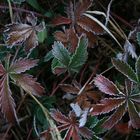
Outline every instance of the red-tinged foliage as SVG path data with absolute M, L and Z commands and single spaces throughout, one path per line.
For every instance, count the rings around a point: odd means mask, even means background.
M 12 93 L 9 86 L 9 82 L 8 75 L 4 75 L 1 79 L 0 84 L 0 105 L 1 111 L 4 115 L 8 121 L 14 123 L 16 120 L 17 122 L 17 117 L 15 109 L 15 104 L 14 100 L 11 95 L 12 95 Z
M 44 91 L 44 88 L 40 85 L 41 84 L 35 81 L 37 80 L 30 75 L 24 74 L 20 74 L 23 72 L 32 68 L 37 65 L 38 60 L 24 59 L 18 59 L 20 60 L 15 60 L 11 65 L 6 67 L 6 69 L 4 68 L 2 64 L 0 64 L 1 77 L 0 82 L 0 107 L 2 112 L 6 118 L 9 122 L 13 122 L 17 121 L 17 118 L 15 108 L 15 104 L 14 100 L 11 95 L 12 95 L 12 93 L 9 85 L 10 81 L 9 82 L 9 77 L 17 83 L 27 92 L 29 92 L 34 95 L 39 96 L 43 95 Z
M 96 82 L 94 82 L 95 84 L 99 89 L 101 91 L 107 94 L 112 95 L 116 95 L 118 93 L 118 89 L 114 83 L 103 76 L 102 75 L 98 75 L 95 79 L 94 81 Z
M 68 37 L 66 37 L 68 43 L 69 41 L 71 44 L 72 50 L 71 48 L 72 53 L 75 49 L 77 43 L 78 45 L 78 40 L 76 40 L 76 36 L 79 36 L 84 33 L 86 34 L 89 40 L 89 47 L 93 47 L 97 40 L 97 39 L 96 35 L 101 34 L 103 33 L 103 29 L 95 22 L 89 18 L 83 15 L 88 9 L 89 8 L 90 8 L 92 4 L 92 0 L 87 0 L 83 2 L 78 2 L 74 5 L 70 0 L 69 6 L 67 8 L 67 14 L 68 18 L 66 18 L 66 20 L 71 19 L 70 26 L 69 30 L 65 29 L 70 32 L 70 36 L 69 35 L 69 33 L 65 33 Z M 61 41 L 64 43 L 67 43 L 64 40 L 64 35 L 62 37 L 62 32 L 60 33 L 59 31 L 55 33 L 55 36 L 56 40 Z M 52 24 L 56 25 L 60 25 L 64 24 L 65 22 L 63 24 L 63 19 L 62 22 L 60 19 L 62 18 L 58 18 L 56 17 L 54 21 L 54 18 Z M 58 37 L 60 34 L 62 38 Z M 63 18 L 65 19 L 64 16 Z M 68 25 L 68 22 L 67 23 Z
M 6 42 L 9 47 L 13 47 L 16 44 L 23 43 L 24 41 L 25 45 L 25 49 L 28 53 L 30 51 L 38 45 L 38 40 L 36 32 L 38 31 L 42 31 L 44 27 L 44 26 L 40 24 L 41 25 L 36 25 L 37 23 L 36 17 L 32 16 L 31 18 L 31 16 L 27 16 L 27 21 L 32 25 L 20 23 L 15 23 L 7 25 L 6 26 L 6 30 L 4 32 L 7 37 L 6 40 Z
M 35 94 L 33 95 L 39 96 L 43 95 L 44 91 L 45 93 L 44 88 L 39 84 L 41 83 L 36 82 L 37 79 L 32 77 L 31 75 L 25 74 L 17 74 L 19 75 L 14 75 L 13 77 L 17 84 L 20 86 L 28 93 Z
M 37 64 L 38 60 L 24 59 L 20 59 L 15 61 L 13 62 L 15 63 L 11 64 L 10 68 L 10 72 L 11 70 L 13 74 L 14 71 L 14 73 L 19 74 L 28 70 L 36 66 L 37 66 Z
M 119 133 L 124 134 L 126 135 L 131 133 L 132 132 L 132 128 L 129 124 L 129 122 L 127 123 L 118 123 L 115 127 L 115 128 Z
M 70 112 L 68 117 L 67 117 L 57 110 L 52 110 L 51 115 L 56 122 L 60 124 L 58 127 L 58 130 L 59 128 L 60 132 L 66 130 L 67 130 L 67 131 L 64 138 L 66 140 L 70 140 L 72 138 L 74 140 L 81 140 L 81 136 L 88 139 L 91 139 L 93 134 L 92 135 L 92 130 L 91 132 L 88 128 L 84 127 L 79 127 L 78 121 L 74 112 Z
M 81 86 L 76 83 L 74 83 L 74 86 L 73 86 L 69 84 L 61 84 L 60 87 L 63 91 L 69 94 L 77 95 L 76 98 L 75 102 L 77 102 L 79 106 L 83 108 L 83 109 L 88 108 L 89 108 L 94 104 L 92 103 L 96 103 L 100 100 L 101 96 L 101 93 L 93 90 L 93 89 L 92 85 L 87 85 L 81 94 L 79 96 L 78 94 L 81 88 Z
M 125 83 L 124 91 L 123 93 L 119 91 L 116 85 L 108 79 L 101 75 L 99 75 L 94 79 L 95 83 L 95 84 L 99 89 L 100 90 L 106 94 L 112 95 L 113 97 L 110 101 L 110 98 L 101 100 L 101 102 L 93 106 L 91 113 L 93 115 L 97 115 L 110 112 L 110 111 L 115 110 L 115 112 L 106 120 L 102 126 L 105 128 L 110 129 L 122 118 L 127 111 L 128 111 L 131 125 L 132 125 L 132 127 L 137 129 L 140 128 L 140 117 L 137 110 L 135 105 L 138 105 L 136 101 L 132 100 L 132 99 L 135 95 L 137 98 L 138 94 L 132 94 L 133 85 L 128 82 Z
M 61 16 L 58 16 L 54 18 L 53 17 L 52 24 L 56 26 L 66 24 L 70 24 L 71 23 L 71 19 Z

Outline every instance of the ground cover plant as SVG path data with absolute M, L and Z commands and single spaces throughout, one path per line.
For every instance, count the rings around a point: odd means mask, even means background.
M 140 13 L 140 4 L 139 0 L 118 1 L 116 0 L 51 0 L 0 0 L 0 81 L 0 140 L 92 140 L 133 140 L 140 139 Z

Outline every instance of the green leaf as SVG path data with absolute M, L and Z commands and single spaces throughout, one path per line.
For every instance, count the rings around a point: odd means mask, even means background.
M 140 44 L 140 32 L 138 32 L 137 35 L 137 39 L 139 46 Z
M 54 58 L 52 61 L 51 68 L 53 73 L 56 74 L 55 70 L 58 68 L 65 68 L 65 66 L 61 63 L 57 60 L 59 59 Z
M 112 62 L 115 68 L 127 77 L 127 78 L 136 83 L 138 82 L 137 76 L 133 69 L 130 67 L 131 66 L 126 63 L 120 60 L 116 59 L 112 59 Z
M 140 81 L 140 56 L 139 56 L 136 62 L 135 67 L 137 76 L 139 81 Z
M 77 72 L 78 72 L 84 63 L 86 62 L 88 54 L 87 50 L 88 42 L 87 38 L 86 37 L 82 35 L 79 39 L 79 42 L 77 48 L 75 52 L 72 56 L 70 60 L 69 67 L 72 71 Z
M 57 41 L 58 42 L 54 42 L 53 49 L 52 48 L 52 53 L 56 59 L 58 59 L 60 63 L 61 63 L 66 66 L 68 66 L 70 59 L 70 54 L 67 49 L 66 49 L 62 43 Z
M 37 34 L 39 43 L 43 43 L 47 37 L 47 29 L 45 28 L 44 27 L 43 31 L 37 33 L 39 34 Z M 43 20 L 43 25 L 45 25 L 45 22 Z
M 44 10 L 39 4 L 37 0 L 27 0 L 26 2 L 34 8 L 39 11 L 42 11 L 43 13 Z
M 52 55 L 52 50 L 50 51 L 46 54 L 44 58 L 44 62 L 48 62 L 50 59 L 54 58 L 53 53 Z

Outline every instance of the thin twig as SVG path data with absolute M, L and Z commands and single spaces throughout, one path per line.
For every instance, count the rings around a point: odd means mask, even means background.
M 48 17 L 39 13 L 32 11 L 20 8 L 14 7 L 11 8 L 15 11 L 31 14 L 32 13 L 37 16 L 40 17 L 49 19 L 48 18 Z M 5 5 L 0 5 L 0 9 L 9 9 L 9 7 Z

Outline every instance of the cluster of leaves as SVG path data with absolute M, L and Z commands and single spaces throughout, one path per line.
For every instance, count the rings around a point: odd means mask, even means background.
M 46 1 L 28 0 L 8 0 L 10 14 L 12 23 L 5 25 L 3 32 L 4 51 L 0 51 L 0 108 L 3 115 L 7 122 L 13 124 L 18 124 L 23 125 L 22 132 L 28 131 L 28 136 L 24 139 L 30 139 L 30 136 L 41 139 L 48 139 L 61 140 L 61 136 L 66 140 L 96 139 L 100 140 L 102 136 L 104 140 L 109 133 L 108 132 L 114 131 L 125 134 L 130 134 L 140 128 L 140 90 L 139 86 L 140 82 L 140 56 L 136 54 L 135 45 L 140 44 L 140 23 L 129 33 L 128 38 L 114 20 L 110 19 L 110 8 L 112 1 L 108 5 L 106 15 L 104 12 L 96 10 L 91 12 L 94 0 L 83 0 L 76 1 L 70 0 L 63 8 L 65 7 L 66 15 L 63 13 L 51 17 L 51 12 L 46 12 L 43 7 L 45 7 Z M 114 78 L 114 73 L 109 74 L 110 77 L 115 79 L 114 83 L 102 75 L 108 71 L 108 69 L 103 72 L 103 73 L 96 75 L 96 73 L 101 72 L 98 68 L 103 63 L 107 67 L 111 65 L 118 71 Z M 118 53 L 117 58 L 111 58 L 112 61 L 106 64 L 105 55 L 102 46 L 107 47 L 111 50 L 111 57 Z M 31 12 L 28 10 L 17 8 L 16 6 L 20 7 L 22 4 L 31 7 L 41 13 Z M 116 38 L 118 33 L 125 42 L 123 48 Z M 26 18 L 22 19 L 22 14 L 16 13 L 14 15 L 14 10 L 30 13 L 25 16 Z M 20 113 L 22 114 L 21 107 L 28 115 L 24 118 L 19 119 Z M 44 87 L 37 82 L 37 78 L 33 78 L 35 73 L 35 77 L 40 77 Z M 109 45 L 107 44 L 109 39 L 105 33 L 108 33 L 113 39 Z M 117 48 L 112 48 L 114 42 L 121 47 L 121 51 Z M 19 121 L 26 121 L 26 117 L 30 118 L 25 125 Z M 14 125 L 15 130 L 11 131 L 14 136 L 18 125 Z M 113 28 L 111 31 L 107 26 L 109 22 Z M 39 19 L 37 16 L 44 18 L 38 25 Z M 63 76 L 65 77 L 60 83 L 56 84 Z M 57 91 L 56 97 L 47 97 L 51 96 Z M 62 100 L 60 96 L 63 92 L 65 93 Z M 42 42 L 42 48 L 36 48 Z M 96 60 L 99 56 L 104 59 L 101 63 L 102 59 Z M 21 97 L 15 92 L 20 92 L 22 96 Z M 12 12 L 12 2 L 15 6 Z M 45 25 L 45 19 L 47 16 L 47 25 Z M 32 98 L 26 98 L 27 93 Z M 48 16 L 52 18 L 49 25 L 49 20 Z M 93 71 L 89 78 L 88 77 L 91 70 Z M 46 71 L 46 66 L 51 68 Z M 41 49 L 46 50 L 42 54 Z M 37 58 L 36 51 L 38 54 L 40 59 Z M 51 80 L 50 84 L 46 84 L 49 80 Z M 49 93 L 52 86 L 52 94 Z M 57 4 L 54 1 L 54 8 Z M 96 50 L 96 45 L 100 46 Z M 33 69 L 35 66 L 38 71 Z M 102 5 L 99 0 L 98 4 Z M 99 49 L 101 53 L 97 53 Z M 119 74 L 121 78 L 117 78 Z M 17 104 L 19 108 L 15 108 Z M 15 139 L 19 139 L 17 135 Z M 45 48 L 47 43 L 48 48 Z M 52 75 L 49 74 L 51 70 Z M 48 62 L 52 59 L 51 63 Z M 7 132 L 10 130 L 8 127 Z M 130 60 L 130 66 L 128 63 Z M 44 69 L 44 64 L 46 65 Z M 78 83 L 78 78 L 80 79 Z

